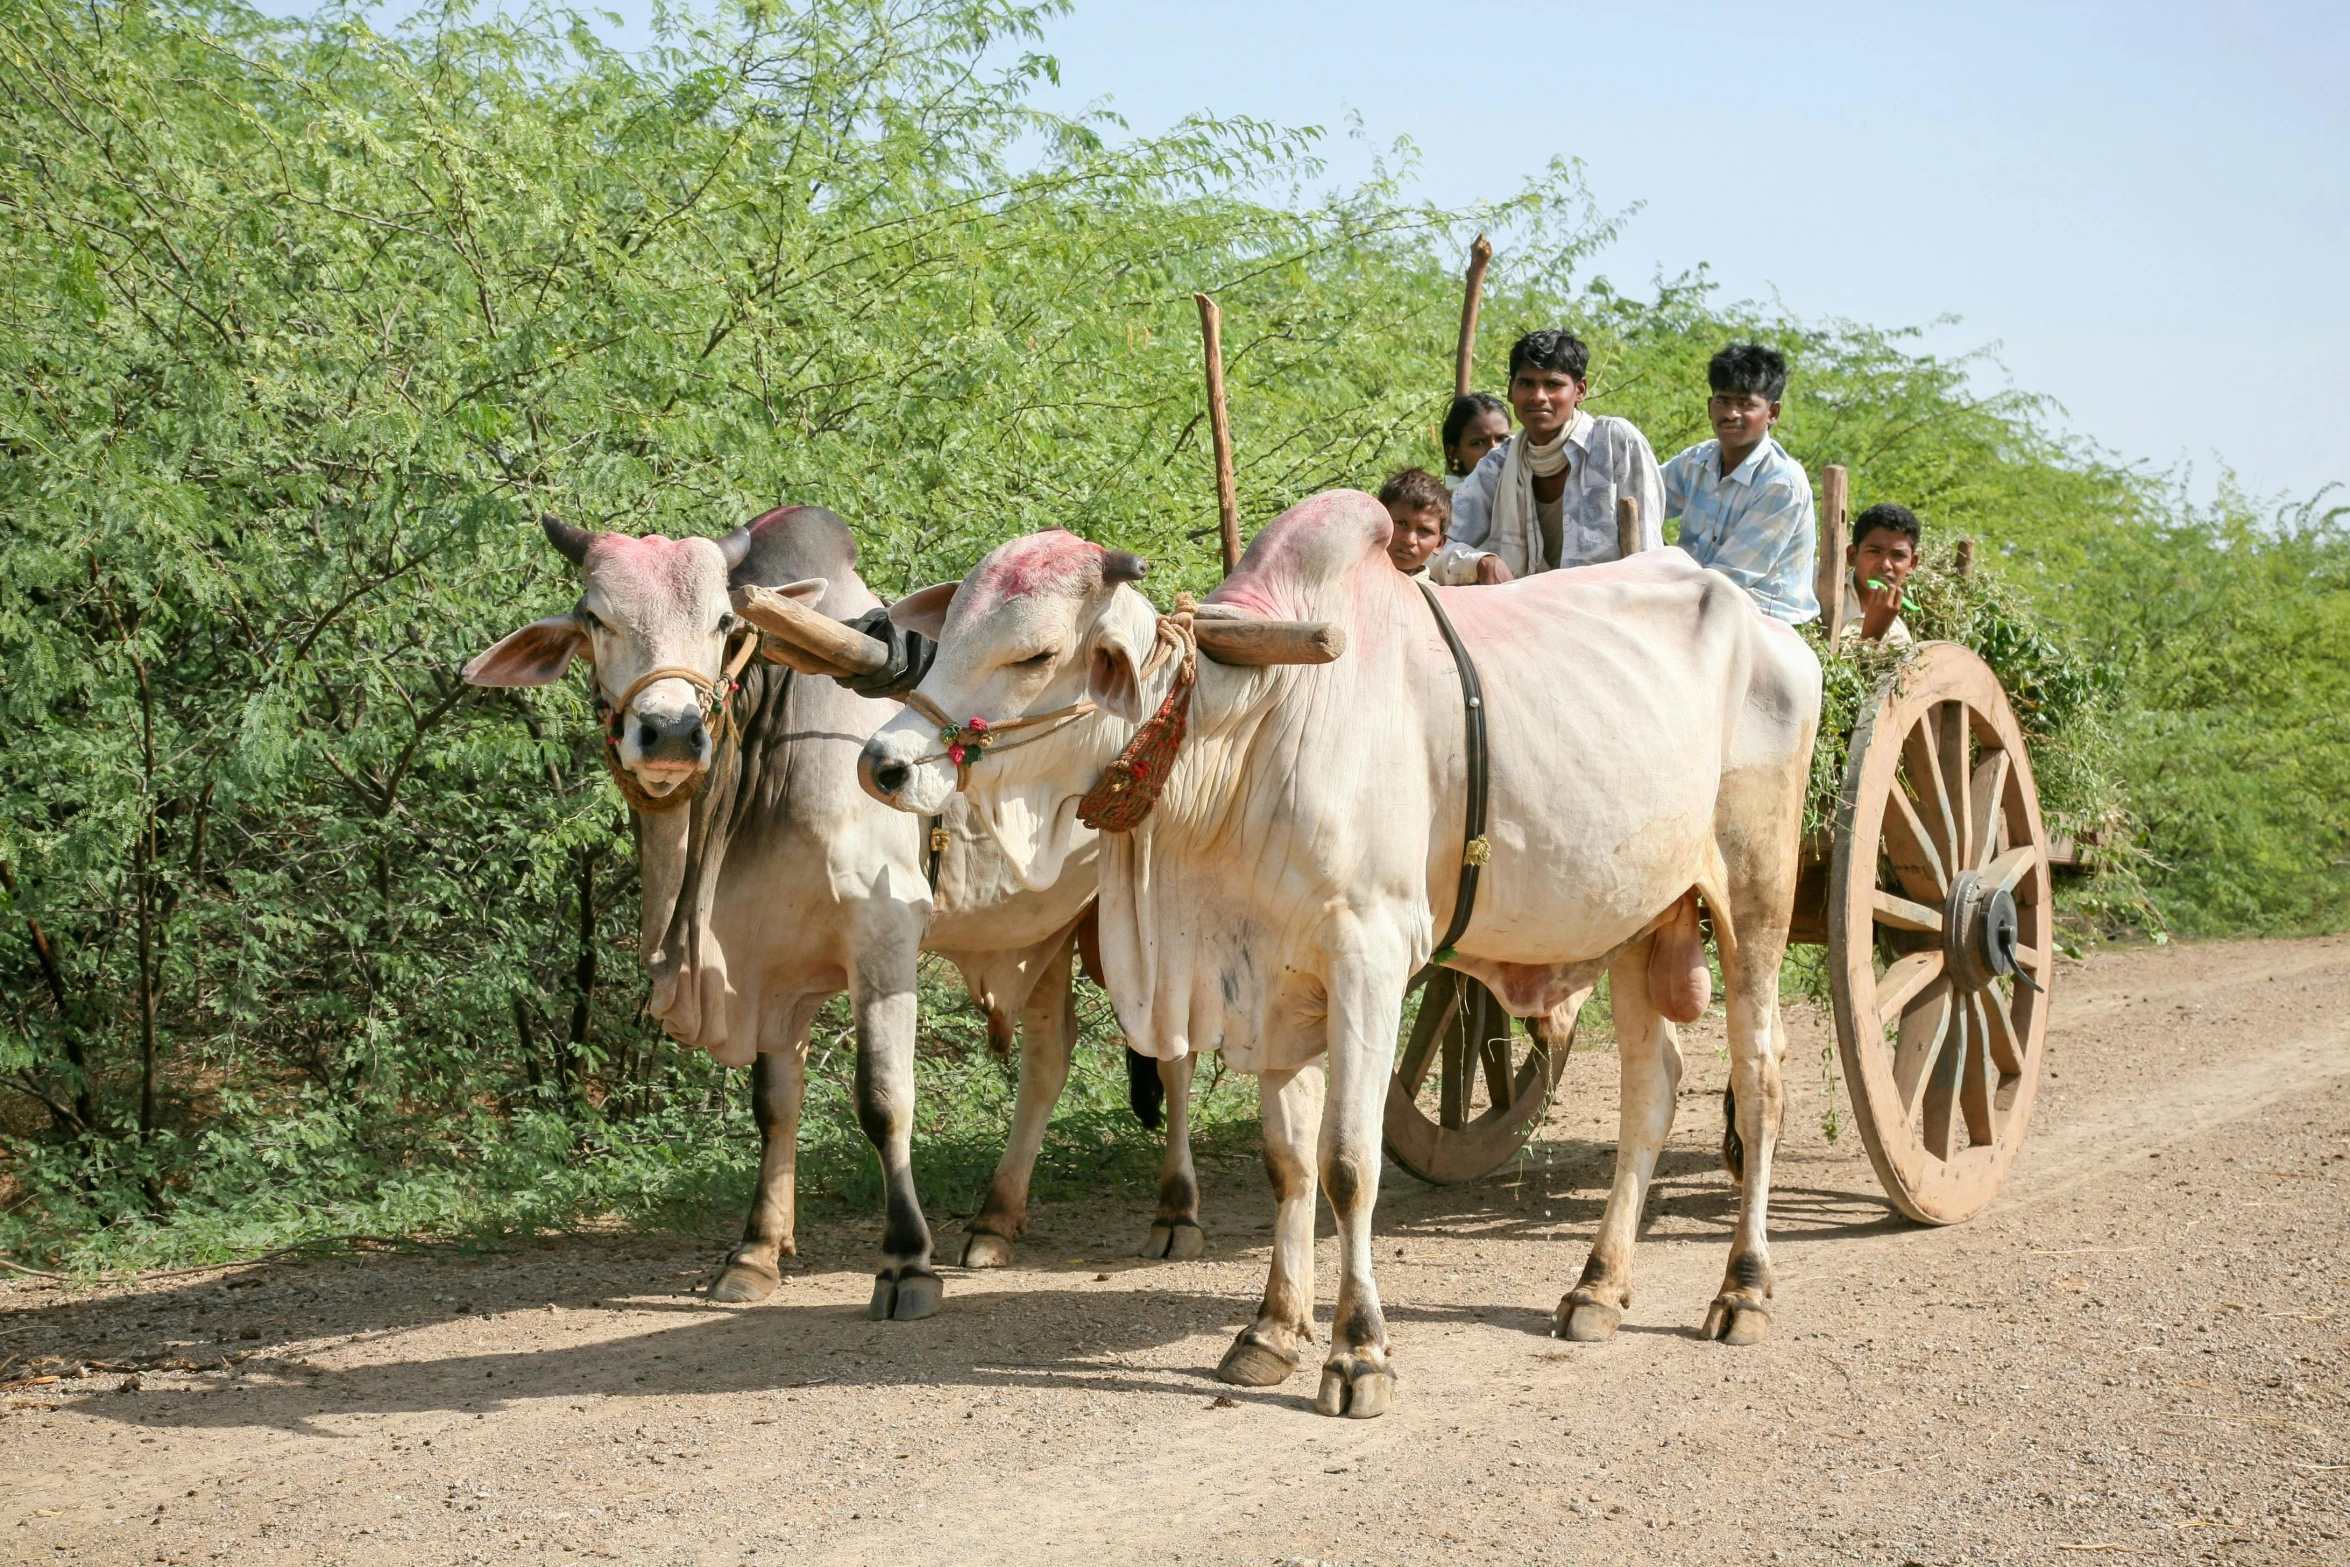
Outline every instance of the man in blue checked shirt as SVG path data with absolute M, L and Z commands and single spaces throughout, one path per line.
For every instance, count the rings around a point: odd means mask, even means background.
M 1703 565 L 1722 572 L 1747 590 L 1763 613 L 1792 624 L 1814 620 L 1820 615 L 1813 584 L 1817 540 L 1812 490 L 1806 471 L 1768 433 L 1780 416 L 1787 375 L 1785 360 L 1776 350 L 1750 343 L 1726 346 L 1709 361 L 1709 420 L 1717 438 L 1688 448 L 1663 465 L 1666 518 L 1682 518 L 1679 546 Z

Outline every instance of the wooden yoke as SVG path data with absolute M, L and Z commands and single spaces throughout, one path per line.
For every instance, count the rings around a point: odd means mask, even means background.
M 1815 592 L 1820 608 L 1822 628 L 1831 647 L 1837 643 L 1850 617 L 1844 586 L 1847 569 L 1845 558 L 1848 539 L 1848 474 L 1844 466 L 1832 464 L 1822 469 L 1818 554 L 1815 565 Z
M 735 611 L 762 633 L 762 655 L 804 673 L 836 677 L 873 673 L 886 665 L 889 658 L 879 643 L 843 623 L 765 587 L 751 585 L 736 590 L 731 599 Z M 1330 663 L 1343 654 L 1346 644 L 1345 628 L 1330 623 L 1202 616 L 1194 624 L 1200 652 L 1219 663 L 1246 667 Z

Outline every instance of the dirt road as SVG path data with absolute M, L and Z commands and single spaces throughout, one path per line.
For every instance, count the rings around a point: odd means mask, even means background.
M 1686 1098 L 1640 1255 L 1637 1302 L 1612 1344 L 1572 1347 L 1545 1336 L 1552 1306 L 1577 1273 L 1604 1191 L 1613 1125 L 1613 1055 L 1583 1053 L 1525 1169 L 1475 1186 L 1432 1191 L 1391 1170 L 1381 1201 L 1379 1266 L 1402 1383 L 1394 1414 L 1365 1424 L 1313 1416 L 1314 1359 L 1279 1390 L 1224 1390 L 1209 1374 L 1260 1289 L 1271 1205 L 1253 1166 L 1206 1171 L 1207 1259 L 1174 1265 L 1128 1261 L 1149 1215 L 1142 1196 L 1041 1209 L 1015 1270 L 949 1276 L 948 1310 L 920 1325 L 867 1323 L 869 1221 L 805 1229 L 807 1266 L 762 1307 L 719 1309 L 692 1298 L 713 1253 L 692 1239 L 578 1237 L 493 1258 L 381 1257 L 77 1293 L 25 1282 L 0 1290 L 0 1355 L 121 1360 L 162 1351 L 223 1370 L 88 1376 L 11 1392 L 0 1430 L 0 1561 L 97 1562 L 1067 1563 L 2068 1562 L 2099 1560 L 2350 1563 L 2350 1222 L 2350 939 L 2107 952 L 2065 973 L 2036 1126 L 2007 1192 L 1972 1225 L 1932 1231 L 1901 1222 L 1880 1199 L 1854 1132 L 1822 1136 L 1821 1020 L 1799 1015 L 1774 1213 L 1777 1331 L 1764 1347 L 1733 1351 L 1690 1336 L 1719 1277 L 1734 1200 L 1710 1150 L 1719 1133 L 1719 1034 L 1693 1030 Z M 1324 1321 L 1335 1262 L 1323 1241 Z

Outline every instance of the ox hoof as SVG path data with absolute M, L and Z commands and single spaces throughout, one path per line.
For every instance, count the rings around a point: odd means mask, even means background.
M 1391 1369 L 1354 1356 L 1343 1356 L 1325 1364 L 1315 1406 L 1320 1414 L 1359 1419 L 1377 1418 L 1390 1410 L 1396 1381 Z
M 730 1260 L 708 1289 L 708 1298 L 716 1303 L 733 1304 L 755 1303 L 768 1297 L 780 1284 L 780 1272 L 746 1257 L 738 1256 Z
M 961 1266 L 974 1269 L 1003 1267 L 1013 1263 L 1015 1252 L 1014 1242 L 1010 1238 L 988 1232 L 971 1231 L 966 1236 L 960 1261 Z
M 1299 1356 L 1294 1349 L 1285 1350 L 1270 1342 L 1253 1326 L 1242 1331 L 1218 1367 L 1217 1378 L 1229 1384 L 1251 1387 L 1271 1387 L 1284 1383 L 1297 1367 Z
M 1717 1298 L 1710 1307 L 1702 1329 L 1702 1336 L 1735 1347 L 1751 1346 L 1768 1338 L 1771 1322 L 1770 1313 L 1758 1302 L 1749 1298 L 1726 1295 Z
M 1586 1292 L 1572 1292 L 1562 1300 L 1554 1316 L 1554 1336 L 1575 1342 L 1590 1343 L 1604 1342 L 1614 1335 L 1622 1320 L 1622 1310 L 1589 1296 Z
M 1155 1222 L 1139 1255 L 1144 1258 L 1177 1261 L 1196 1260 L 1204 1255 L 1205 1246 L 1204 1233 L 1196 1223 L 1186 1221 Z
M 919 1265 L 908 1265 L 900 1269 L 884 1270 L 876 1276 L 875 1289 L 867 1311 L 870 1320 L 908 1322 L 926 1318 L 938 1312 L 943 1296 L 942 1280 L 935 1273 Z

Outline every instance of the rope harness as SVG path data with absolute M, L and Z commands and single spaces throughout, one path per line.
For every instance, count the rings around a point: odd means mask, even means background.
M 730 704 L 742 671 L 761 643 L 756 632 L 743 634 L 717 681 L 685 666 L 662 666 L 639 676 L 616 702 L 608 702 L 591 673 L 597 717 L 604 733 L 602 760 L 616 787 L 633 809 L 645 814 L 662 814 L 688 807 L 711 770 L 707 761 L 691 777 L 665 795 L 653 796 L 619 762 L 619 748 L 633 702 L 651 685 L 670 678 L 684 681 L 696 689 L 700 711 L 711 732 L 713 760 L 718 746 L 735 737 L 737 730 Z
M 1154 715 L 1143 723 L 1093 787 L 1078 801 L 1078 819 L 1082 824 L 1104 832 L 1130 832 L 1146 818 L 1162 794 L 1188 729 L 1188 712 L 1197 678 L 1197 648 L 1192 597 L 1179 594 L 1176 612 L 1157 621 L 1157 642 L 1145 678 L 1170 656 L 1180 659 L 1171 687 Z

